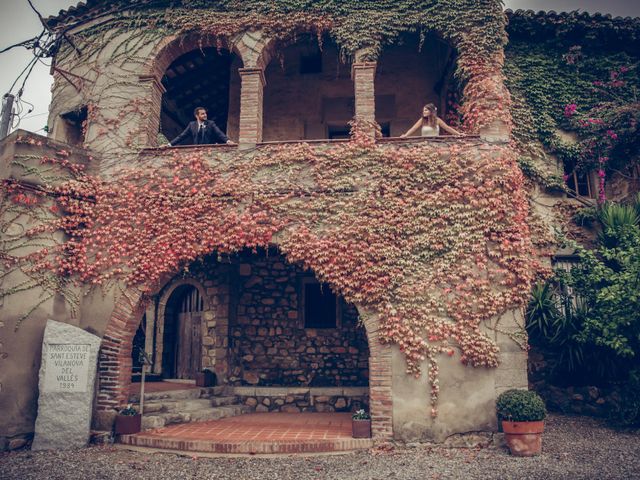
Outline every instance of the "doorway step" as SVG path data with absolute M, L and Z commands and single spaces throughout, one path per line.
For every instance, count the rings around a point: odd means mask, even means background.
M 216 387 L 200 388 L 200 387 L 166 391 L 150 392 L 144 394 L 144 412 L 142 420 L 142 429 L 147 430 L 161 428 L 170 425 L 221 419 L 252 412 L 255 408 L 240 404 L 237 396 L 231 395 L 226 395 L 224 385 Z M 130 401 L 139 409 L 139 395 L 130 395 Z

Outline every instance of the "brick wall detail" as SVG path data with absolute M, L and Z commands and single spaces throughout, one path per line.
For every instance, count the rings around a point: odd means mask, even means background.
M 238 143 L 242 146 L 249 146 L 254 145 L 262 140 L 263 95 L 265 83 L 264 72 L 261 68 L 250 67 L 239 69 L 241 80 L 240 116 L 239 127 L 239 138 Z

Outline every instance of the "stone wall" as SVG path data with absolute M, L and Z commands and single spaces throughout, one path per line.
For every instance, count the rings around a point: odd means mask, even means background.
M 540 394 L 545 401 L 547 408 L 552 411 L 603 417 L 608 416 L 610 412 L 618 407 L 621 400 L 620 391 L 613 386 L 603 387 L 592 385 L 557 385 L 552 378 L 555 361 L 538 348 L 534 346 L 530 349 L 528 365 L 530 387 Z
M 76 325 L 88 331 L 98 331 L 101 322 L 93 316 L 83 320 L 63 296 L 37 286 L 30 288 L 18 288 L 16 292 L 0 298 L 0 451 L 20 449 L 32 440 L 37 410 L 38 388 L 38 378 L 45 325 L 48 319 Z M 17 130 L 0 142 L 0 177 L 4 180 L 23 182 L 29 185 L 40 187 L 45 185 L 45 180 L 33 171 L 34 165 L 40 165 L 41 157 L 64 158 L 73 164 L 90 165 L 90 158 L 88 153 L 23 130 Z M 53 245 L 53 240 L 37 238 L 31 241 L 19 242 L 21 246 L 15 250 L 9 250 L 25 231 L 38 225 L 34 219 L 23 216 L 16 217 L 9 209 L 4 209 L 2 219 L 3 229 L 0 235 L 5 250 L 23 255 L 39 250 L 44 244 Z M 4 268 L 0 284 L 4 290 L 12 286 L 26 286 L 32 279 L 19 269 Z M 66 180 L 62 178 L 53 179 L 49 177 L 48 181 L 54 184 Z M 57 151 L 68 150 L 69 156 L 58 156 Z M 69 288 L 69 292 L 81 296 L 81 290 Z M 24 318 L 32 306 L 29 316 Z
M 239 397 L 244 404 L 255 408 L 255 412 L 274 412 L 278 411 L 291 413 L 306 412 L 351 412 L 361 409 L 369 410 L 369 392 L 367 387 L 304 387 L 283 388 L 277 387 L 229 387 L 228 393 Z
M 242 254 L 219 261 L 210 256 L 204 263 L 191 266 L 189 277 L 177 278 L 166 286 L 160 295 L 155 324 L 156 345 L 154 359 L 154 373 L 160 374 L 167 303 L 178 286 L 188 284 L 200 289 L 204 302 L 202 329 L 202 367 L 214 370 L 220 382 L 236 385 L 283 386 L 368 386 L 368 364 L 369 350 L 365 330 L 358 322 L 358 313 L 355 307 L 339 300 L 337 329 L 305 329 L 300 312 L 300 292 L 303 279 L 313 278 L 313 274 L 304 271 L 298 266 L 287 263 L 285 257 L 273 250 L 267 254 Z
M 368 384 L 368 349 L 366 335 L 363 327 L 358 326 L 358 313 L 354 306 L 339 300 L 337 328 L 321 329 L 305 328 L 300 314 L 302 279 L 312 277 L 309 272 L 304 272 L 300 267 L 288 264 L 283 256 L 271 254 L 267 256 L 255 256 L 239 260 L 237 267 L 238 275 L 235 287 L 237 313 L 231 315 L 229 356 L 230 368 L 229 382 L 234 385 L 323 386 L 359 386 Z

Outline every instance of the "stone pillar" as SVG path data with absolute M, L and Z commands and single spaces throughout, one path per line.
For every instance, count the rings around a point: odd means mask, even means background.
M 390 344 L 381 342 L 381 336 L 379 320 L 377 315 L 360 306 L 358 310 L 361 319 L 366 329 L 369 348 L 369 405 L 372 422 L 372 436 L 375 443 L 383 443 L 392 439 L 394 435 L 393 424 L 392 360 L 392 350 Z
M 354 83 L 355 99 L 355 116 L 356 120 L 370 123 L 373 127 L 375 120 L 375 89 L 374 84 L 375 80 L 376 66 L 375 62 L 363 62 L 354 62 L 352 66 L 352 79 Z M 371 127 L 370 135 L 375 135 L 375 130 Z
M 156 325 L 156 313 L 155 304 L 153 303 L 146 307 L 145 316 L 146 320 L 145 331 L 145 351 L 150 357 L 153 363 L 154 353 L 154 336 Z M 150 373 L 160 373 L 158 370 L 157 372 L 154 364 L 153 364 L 149 366 L 150 370 Z
M 505 143 L 509 142 L 509 129 L 505 122 L 500 120 L 496 120 L 488 125 L 480 129 L 479 133 L 482 140 L 486 142 L 495 143 Z
M 241 94 L 240 107 L 239 138 L 238 142 L 241 147 L 251 147 L 262 140 L 263 102 L 263 94 L 265 83 L 264 70 L 261 68 L 254 67 L 252 68 L 242 68 L 238 70 L 241 77 Z
M 231 289 L 230 280 L 231 274 L 229 265 L 223 265 L 219 264 L 213 284 L 206 289 L 206 293 L 210 300 L 210 311 L 205 312 L 204 316 L 207 332 L 206 339 L 203 343 L 203 348 L 207 353 L 207 357 L 203 359 L 203 367 L 212 369 L 216 373 L 218 384 L 226 384 L 229 374 L 229 330 L 231 310 Z
M 479 98 L 472 99 L 483 105 L 484 110 L 497 118 L 480 129 L 479 133 L 482 140 L 487 142 L 498 143 L 505 143 L 510 141 L 510 127 L 511 117 L 509 109 L 510 98 L 510 94 L 504 83 L 504 77 L 502 71 L 504 63 L 504 52 L 499 52 L 488 62 L 484 70 L 477 73 L 475 78 L 471 79 L 468 84 L 472 82 L 477 85 L 481 85 L 480 89 L 474 89 L 475 93 Z
M 148 92 L 147 96 L 149 103 L 148 116 L 141 121 L 141 132 L 142 142 L 147 146 L 151 147 L 158 146 L 157 138 L 160 127 L 160 123 L 162 104 L 162 97 L 166 90 L 156 76 L 152 75 L 140 76 L 140 81 L 146 88 Z

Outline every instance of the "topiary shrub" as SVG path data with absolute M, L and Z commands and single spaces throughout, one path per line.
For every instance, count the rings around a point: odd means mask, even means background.
M 546 415 L 546 408 L 543 399 L 534 391 L 512 389 L 506 391 L 499 395 L 496 403 L 496 407 L 499 420 L 503 420 L 519 422 L 536 421 L 540 421 L 544 419 Z

